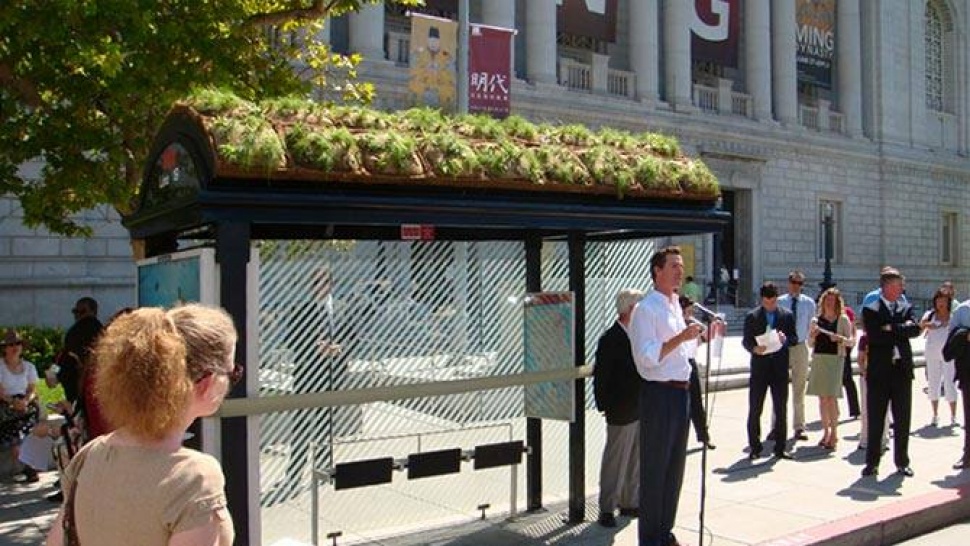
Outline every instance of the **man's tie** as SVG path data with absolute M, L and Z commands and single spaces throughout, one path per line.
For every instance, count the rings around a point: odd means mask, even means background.
M 797 331 L 798 320 L 797 309 L 799 298 L 794 296 L 793 295 L 792 300 L 791 309 L 793 317 L 793 321 L 795 325 Z M 793 346 L 799 343 L 796 333 L 795 339 L 791 343 Z

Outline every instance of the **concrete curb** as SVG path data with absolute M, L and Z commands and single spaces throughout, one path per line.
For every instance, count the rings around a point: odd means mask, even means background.
M 967 518 L 970 514 L 970 483 L 953 488 L 931 493 L 914 498 L 900 501 L 887 506 L 867 511 L 854 516 L 831 522 L 762 543 L 757 546 L 790 546 L 809 545 L 826 546 L 891 545 L 922 534 L 942 528 Z

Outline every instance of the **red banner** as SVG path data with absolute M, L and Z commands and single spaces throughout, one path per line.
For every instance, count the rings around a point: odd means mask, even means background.
M 511 47 L 514 30 L 472 24 L 470 29 L 469 42 L 469 72 L 468 77 L 469 113 L 486 113 L 502 119 L 510 114 L 511 56 Z
M 740 40 L 741 4 L 740 0 L 695 0 L 691 26 L 692 32 L 692 57 L 694 61 L 711 62 L 727 67 L 738 68 L 738 52 Z
M 566 34 L 587 37 L 606 42 L 615 43 L 618 13 L 618 0 L 602 0 L 598 1 L 578 0 L 558 0 L 557 5 L 557 31 Z

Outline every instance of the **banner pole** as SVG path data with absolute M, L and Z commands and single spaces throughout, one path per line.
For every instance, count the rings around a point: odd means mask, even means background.
M 457 69 L 458 75 L 457 80 L 457 111 L 460 115 L 468 113 L 469 107 L 468 87 L 469 75 L 469 0 L 459 0 L 458 5 L 458 50 Z

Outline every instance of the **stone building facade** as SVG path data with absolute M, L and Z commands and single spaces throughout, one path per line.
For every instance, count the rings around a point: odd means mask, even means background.
M 77 299 L 86 296 L 94 297 L 100 303 L 99 314 L 103 320 L 122 307 L 135 304 L 135 267 L 128 235 L 121 224 L 119 214 L 108 207 L 87 211 L 79 216 L 78 221 L 93 228 L 94 236 L 90 238 L 70 238 L 53 235 L 42 229 L 28 228 L 23 223 L 23 214 L 18 201 L 8 198 L 0 198 L 0 302 L 0 326 L 26 325 L 69 326 L 73 321 L 71 310 Z M 38 171 L 38 165 L 31 164 L 24 167 L 30 174 Z
M 531 119 L 655 131 L 676 135 L 687 152 L 703 157 L 722 181 L 725 208 L 734 212 L 734 223 L 720 241 L 710 236 L 676 241 L 695 247 L 695 276 L 708 282 L 721 263 L 738 276 L 739 304 L 749 305 L 763 280 L 783 281 L 791 268 L 803 269 L 813 284 L 822 280 L 825 260 L 825 224 L 828 210 L 832 228 L 831 274 L 851 303 L 876 284 L 880 267 L 889 263 L 907 274 L 909 295 L 917 299 L 928 298 L 943 279 L 955 280 L 961 299 L 970 296 L 968 201 L 970 193 L 970 59 L 967 32 L 970 21 L 970 0 L 866 2 L 859 0 L 829 1 L 832 18 L 831 50 L 831 84 L 826 88 L 805 84 L 797 66 L 803 10 L 817 3 L 806 0 L 617 0 L 615 41 L 608 42 L 556 32 L 557 0 L 471 0 L 470 21 L 516 29 L 511 112 Z M 331 44 L 338 50 L 360 52 L 368 60 L 363 74 L 377 84 L 380 107 L 407 107 L 407 47 L 409 23 L 397 9 L 375 6 L 329 24 Z M 738 65 L 728 68 L 693 57 L 691 40 L 703 12 L 728 14 L 738 9 Z M 581 2 L 591 13 L 610 9 L 611 2 Z M 449 16 L 447 2 L 436 2 L 440 15 Z
M 970 192 L 970 43 L 970 0 L 830 1 L 833 18 L 831 46 L 831 85 L 822 87 L 805 84 L 798 71 L 801 10 L 822 0 L 470 0 L 472 22 L 517 29 L 513 51 L 512 112 L 530 119 L 662 132 L 676 136 L 687 153 L 702 156 L 718 176 L 724 190 L 724 207 L 734 213 L 734 223 L 724 234 L 673 241 L 694 247 L 694 276 L 709 282 L 722 263 L 737 275 L 738 304 L 750 305 L 762 280 L 782 281 L 792 267 L 804 270 L 813 284 L 822 280 L 826 251 L 825 225 L 832 228 L 831 274 L 851 302 L 875 285 L 880 267 L 890 263 L 906 273 L 911 298 L 928 298 L 942 279 L 955 280 L 960 298 L 970 297 L 970 224 L 967 212 Z M 21 227 L 15 202 L 0 202 L 0 293 L 8 304 L 0 307 L 0 322 L 64 323 L 71 300 L 82 293 L 102 297 L 107 313 L 133 299 L 134 269 L 126 236 L 113 213 L 90 213 L 98 236 L 89 240 L 66 240 Z M 403 9 L 378 4 L 328 23 L 329 40 L 337 51 L 361 53 L 365 59 L 361 76 L 376 83 L 379 107 L 395 109 L 410 105 L 407 95 L 409 23 Z M 712 22 L 700 12 L 730 16 L 735 9 L 737 65 L 725 66 L 692 57 L 692 34 Z M 580 3 L 592 14 L 615 8 L 615 36 L 611 41 L 557 32 L 557 4 Z M 454 16 L 455 1 L 430 1 L 440 15 Z

